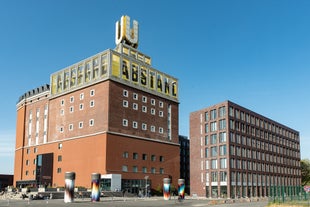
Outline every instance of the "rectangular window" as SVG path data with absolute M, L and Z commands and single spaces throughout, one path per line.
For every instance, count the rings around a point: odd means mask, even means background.
M 209 145 L 209 139 L 207 135 L 205 137 L 205 145 Z
M 164 168 L 160 168 L 159 172 L 160 174 L 164 174 Z
M 146 113 L 147 111 L 147 107 L 146 106 L 142 106 L 142 112 Z
M 219 117 L 225 117 L 226 113 L 226 109 L 224 105 L 223 107 L 220 107 L 219 110 Z
M 132 127 L 134 128 L 138 128 L 138 123 L 135 121 L 133 121 L 133 123 Z
M 80 100 L 83 100 L 84 98 L 84 93 L 81 93 L 80 96 Z
M 123 158 L 128 158 L 129 153 L 127 152 L 123 152 Z
M 151 155 L 151 161 L 156 161 L 156 156 L 155 155 Z
M 94 96 L 95 94 L 95 90 L 94 89 L 90 91 L 90 96 Z
M 72 131 L 73 129 L 73 124 L 69 124 L 69 131 Z
M 208 133 L 209 131 L 209 127 L 208 123 L 206 124 L 205 125 L 205 133 Z
M 156 173 L 156 168 L 154 167 L 151 168 L 151 173 L 154 174 Z
M 160 162 L 163 162 L 164 161 L 164 157 L 162 156 L 160 156 L 159 159 Z
M 122 168 L 123 173 L 124 172 L 128 172 L 128 166 L 127 165 L 123 165 Z
M 123 107 L 128 107 L 128 101 L 127 100 L 123 100 Z
M 133 166 L 132 171 L 135 173 L 139 172 L 138 171 L 138 167 L 137 166 Z
M 147 160 L 147 154 L 142 154 L 142 160 Z
M 133 93 L 133 98 L 134 100 L 138 100 L 138 94 L 137 93 Z
M 209 157 L 209 148 L 205 148 L 205 158 Z
M 89 122 L 89 126 L 94 126 L 94 119 L 90 119 Z
M 226 129 L 226 120 L 224 119 L 222 120 L 220 120 L 219 123 L 219 130 L 223 130 Z
M 164 131 L 162 127 L 159 127 L 159 133 L 163 134 L 163 130 Z
M 134 110 L 138 110 L 138 104 L 137 103 L 133 103 L 133 108 Z
M 83 104 L 80 104 L 79 107 L 80 110 L 83 110 Z
M 215 146 L 216 147 L 211 147 L 211 156 L 213 157 L 217 156 L 218 152 L 217 154 L 217 147 Z
M 123 95 L 124 97 L 128 97 L 128 91 L 127 90 L 123 90 Z
M 72 113 L 74 112 L 74 106 L 70 106 L 69 110 L 71 114 Z
M 159 107 L 162 108 L 163 108 L 163 104 L 164 105 L 162 101 L 159 101 Z
M 210 139 L 210 143 L 212 144 L 216 144 L 217 142 L 217 134 L 211 134 Z
M 151 114 L 154 115 L 156 114 L 156 110 L 153 108 L 151 108 Z
M 163 113 L 164 115 L 163 111 L 159 111 L 159 117 L 163 117 Z
M 211 132 L 218 130 L 217 129 L 217 122 L 211 122 L 210 124 Z
M 62 169 L 61 168 L 57 168 L 57 172 L 58 174 L 62 172 Z
M 126 126 L 127 128 L 128 124 L 128 120 L 127 119 L 123 119 L 123 126 Z
M 209 120 L 209 113 L 207 112 L 205 112 L 205 121 L 208 122 Z
M 95 101 L 93 100 L 91 100 L 90 103 L 90 107 L 94 107 L 95 103 L 94 105 Z
M 217 114 L 216 109 L 210 111 L 211 114 L 209 115 L 211 115 L 210 120 L 213 120 L 217 118 L 217 116 L 216 112 Z
M 211 169 L 217 169 L 217 160 L 216 159 L 212 159 L 211 162 Z
M 155 99 L 151 99 L 151 105 L 155 105 L 156 101 L 155 103 Z
M 74 101 L 74 97 L 72 95 L 70 98 L 70 103 L 73 103 Z
M 227 149 L 226 145 L 220 145 L 219 150 L 220 148 L 220 156 L 223 156 L 227 154 L 227 150 L 226 147 Z
M 147 168 L 146 167 L 142 167 L 142 171 L 143 173 L 147 173 Z
M 222 143 L 226 142 L 226 132 L 220 132 L 219 135 L 219 142 Z
M 147 130 L 147 124 L 143 123 L 142 124 L 142 130 Z
M 147 103 L 147 97 L 145 96 L 142 97 L 142 102 L 145 103 Z
M 62 156 L 60 155 L 58 155 L 58 162 L 61 162 L 62 160 Z
M 83 122 L 79 122 L 79 128 L 83 128 Z
M 154 125 L 151 126 L 151 131 L 154 132 L 156 131 L 156 129 Z
M 138 159 L 138 153 L 133 153 L 133 159 Z
M 220 168 L 222 169 L 226 169 L 227 167 L 227 159 L 225 158 L 221 158 L 220 161 Z

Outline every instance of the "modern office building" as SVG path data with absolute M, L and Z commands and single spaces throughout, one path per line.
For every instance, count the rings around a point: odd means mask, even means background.
M 137 50 L 138 44 L 138 21 L 133 21 L 132 28 L 129 16 L 124 16 L 116 24 L 116 48 L 106 50 L 62 69 L 50 75 L 50 84 L 28 91 L 19 98 L 17 105 L 16 147 L 15 154 L 14 184 L 18 186 L 29 185 L 49 185 L 53 187 L 64 186 L 64 180 L 65 172 L 76 172 L 75 184 L 79 186 L 90 187 L 91 173 L 101 173 L 105 179 L 104 186 L 108 190 L 110 181 L 105 180 L 111 177 L 121 179 L 123 189 L 125 188 L 132 192 L 137 192 L 141 188 L 147 188 L 157 189 L 162 186 L 163 178 L 170 177 L 175 187 L 179 178 L 179 156 L 180 152 L 178 134 L 178 80 L 171 76 L 152 67 L 150 57 Z
M 190 195 L 190 148 L 189 143 L 190 141 L 187 136 L 179 135 L 180 153 L 180 178 L 181 178 L 185 180 L 185 193 L 189 195 Z
M 229 101 L 227 101 L 190 113 L 190 171 L 191 173 L 190 178 L 191 194 L 213 198 L 228 197 L 228 198 L 243 197 L 261 197 L 268 196 L 279 190 L 287 194 L 297 194 L 297 188 L 301 183 L 300 154 L 300 141 L 299 132 L 243 107 Z

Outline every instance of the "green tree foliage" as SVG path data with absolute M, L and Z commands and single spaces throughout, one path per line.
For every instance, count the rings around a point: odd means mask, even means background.
M 303 186 L 305 185 L 309 185 L 310 183 L 310 160 L 308 159 L 304 159 L 302 160 L 301 161 L 301 170 L 302 180 L 301 182 Z

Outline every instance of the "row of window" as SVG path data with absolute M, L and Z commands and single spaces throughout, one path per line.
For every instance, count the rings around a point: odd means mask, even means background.
M 136 121 L 132 121 L 132 128 L 137 129 L 139 128 L 139 123 Z M 122 124 L 124 127 L 128 127 L 129 125 L 129 121 L 127 119 L 123 119 Z M 148 130 L 148 127 L 146 123 L 142 123 L 141 125 L 141 129 L 144 130 Z M 151 125 L 150 127 L 150 131 L 152 132 L 156 132 L 156 127 L 155 125 Z M 162 127 L 158 127 L 158 132 L 162 134 L 164 133 L 164 128 Z
M 132 159 L 137 160 L 139 159 L 139 154 L 135 152 L 133 152 L 132 155 Z M 141 158 L 143 160 L 148 160 L 148 154 L 144 153 L 142 153 Z M 150 160 L 152 161 L 156 161 L 157 157 L 157 156 L 153 154 L 150 156 Z M 123 158 L 129 158 L 129 152 L 125 151 L 127 152 L 123 152 Z M 164 158 L 163 156 L 159 156 L 159 162 L 164 162 Z
M 216 117 L 223 118 L 226 116 L 226 108 L 224 105 L 223 107 L 219 107 L 218 112 L 217 114 L 217 109 L 213 109 L 209 111 L 206 111 L 205 114 L 205 121 L 208 122 L 210 120 L 214 120 L 218 118 Z
M 95 106 L 95 101 L 93 100 L 92 99 L 89 103 L 89 107 L 91 107 L 91 108 Z M 79 111 L 84 110 L 84 104 L 82 103 L 79 104 L 79 110 L 81 110 Z M 69 108 L 69 112 L 72 113 L 74 112 L 74 106 L 70 106 Z M 64 109 L 61 109 L 60 111 L 60 115 L 63 116 L 65 112 Z
M 223 130 L 227 129 L 226 128 L 226 120 L 224 119 L 222 119 L 218 121 L 218 125 L 217 125 L 217 121 L 215 121 L 208 123 L 205 124 L 205 133 L 213 132 L 218 130 L 217 128 L 218 128 L 217 126 L 219 126 L 219 130 Z
M 268 130 L 272 132 L 295 140 L 299 140 L 299 138 L 298 134 L 297 134 L 279 126 L 275 125 L 275 124 L 262 119 L 249 114 L 245 112 L 238 109 L 232 108 L 234 107 L 229 107 L 229 116 L 233 117 L 240 120 L 245 121 L 246 123 L 254 125 L 263 129 Z
M 258 161 L 263 161 L 275 163 L 279 163 L 287 165 L 299 167 L 299 159 L 290 159 L 282 156 L 271 154 L 273 153 L 265 153 L 258 150 L 256 151 L 252 149 L 248 149 L 238 146 L 231 145 L 230 148 L 230 155 L 237 156 L 245 158 L 254 159 Z
M 234 143 L 241 144 L 248 147 L 255 148 L 259 150 L 269 151 L 271 153 L 275 153 L 287 156 L 294 158 L 299 158 L 300 153 L 298 149 L 293 150 L 291 149 L 287 146 L 282 146 L 278 144 L 274 144 L 258 140 L 259 139 L 248 137 L 242 136 L 238 134 L 230 133 L 230 143 Z
M 92 125 L 93 127 L 95 123 L 94 119 L 90 119 L 88 123 L 88 126 L 92 127 Z M 82 121 L 81 120 L 78 124 L 78 128 L 81 129 L 84 127 L 84 122 Z M 68 130 L 71 131 L 74 129 L 74 125 L 73 124 L 69 124 L 68 126 Z M 62 134 L 64 132 L 64 128 L 65 127 L 61 126 L 60 125 L 59 130 Z
M 79 100 L 84 100 L 85 96 L 84 93 L 80 93 L 79 96 Z M 89 96 L 91 97 L 95 95 L 95 90 L 93 89 L 91 90 L 90 91 Z M 75 97 L 73 96 L 71 96 L 69 100 L 70 103 L 74 103 L 74 101 Z M 63 106 L 65 105 L 65 100 L 63 99 L 60 100 L 60 105 Z
M 141 172 L 144 173 L 148 173 L 148 168 L 146 167 L 142 167 L 140 172 L 138 166 L 132 166 L 132 168 L 131 172 L 137 173 Z M 122 171 L 125 172 L 129 172 L 128 165 L 123 165 L 122 167 Z M 150 169 L 150 173 L 154 174 L 158 173 L 156 171 L 156 168 L 155 167 L 151 167 Z M 159 168 L 159 174 L 164 174 L 164 168 Z
M 139 95 L 137 93 L 133 93 L 132 96 L 133 100 L 139 100 Z M 128 90 L 123 90 L 123 96 L 125 97 L 129 97 L 129 93 Z M 147 103 L 148 102 L 148 98 L 146 96 L 142 96 L 142 101 L 143 103 Z M 151 102 L 150 100 L 151 105 L 156 106 L 156 100 L 152 98 L 151 97 Z M 161 101 L 157 102 L 159 103 L 159 107 L 162 108 L 164 107 L 164 103 Z
M 123 107 L 124 107 L 128 108 L 129 106 L 129 102 L 127 100 L 123 100 Z M 137 103 L 133 103 L 132 108 L 132 109 L 137 110 L 139 110 L 139 105 Z M 146 113 L 148 112 L 147 110 L 147 106 L 144 106 L 144 104 L 141 108 L 142 112 Z M 151 112 L 152 115 L 156 115 L 156 111 L 155 108 L 151 108 L 150 112 Z M 164 116 L 164 112 L 163 111 L 159 111 L 159 117 L 163 117 Z

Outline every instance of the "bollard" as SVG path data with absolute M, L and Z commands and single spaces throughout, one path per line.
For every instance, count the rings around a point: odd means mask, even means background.
M 69 203 L 74 201 L 74 189 L 75 185 L 74 187 L 75 177 L 75 172 L 66 172 L 65 175 L 65 184 L 64 201 L 65 203 Z
M 92 202 L 96 202 L 100 201 L 100 180 L 101 174 L 97 173 L 93 173 L 91 176 L 91 200 Z
M 170 183 L 171 179 L 169 178 L 164 178 L 163 181 L 163 192 L 164 200 L 169 200 L 170 198 Z
M 179 199 L 184 199 L 185 193 L 185 180 L 183 179 L 178 179 L 178 193 Z

